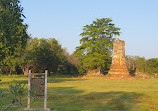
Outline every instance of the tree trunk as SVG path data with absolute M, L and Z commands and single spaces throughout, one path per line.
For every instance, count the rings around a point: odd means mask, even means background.
M 23 68 L 23 72 L 26 77 L 28 74 L 29 67 L 28 69 L 28 67 L 24 69 Z
M 12 75 L 12 71 L 10 69 L 9 75 L 11 76 Z

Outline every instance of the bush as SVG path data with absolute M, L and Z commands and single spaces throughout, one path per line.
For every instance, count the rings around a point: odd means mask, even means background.
M 9 91 L 12 96 L 12 100 L 11 100 L 13 105 L 15 103 L 20 103 L 21 105 L 21 101 L 22 97 L 24 97 L 26 94 L 26 89 L 24 88 L 25 84 L 19 83 L 18 82 L 14 80 L 14 81 L 9 84 Z
M 4 75 L 4 74 L 0 68 L 0 75 Z
M 66 69 L 63 65 L 59 65 L 57 71 L 59 74 L 66 74 L 67 73 Z

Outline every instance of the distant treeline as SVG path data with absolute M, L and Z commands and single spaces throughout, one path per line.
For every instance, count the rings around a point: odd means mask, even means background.
M 28 70 L 32 70 L 32 72 L 42 72 L 47 69 L 49 72 L 56 73 L 69 74 L 73 74 L 77 73 L 77 69 L 78 63 L 77 59 L 70 55 L 66 52 L 66 49 L 63 49 L 59 43 L 58 42 L 58 41 L 53 38 L 51 39 L 46 39 L 42 38 L 42 39 L 35 38 L 31 38 L 29 39 L 28 39 L 26 47 L 21 50 L 22 51 L 15 53 L 17 54 L 12 56 L 15 56 L 9 61 L 12 61 L 7 64 L 1 64 L 1 71 L 7 74 L 18 74 L 23 73 L 26 75 L 28 74 Z
M 156 75 L 158 75 L 158 58 L 145 59 L 144 57 L 134 56 L 126 56 L 126 64 L 129 71 L 131 71 L 135 69 L 136 68 L 137 68 L 149 74 Z

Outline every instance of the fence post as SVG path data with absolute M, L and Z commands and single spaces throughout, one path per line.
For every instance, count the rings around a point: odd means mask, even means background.
M 44 99 L 44 108 L 47 108 L 47 80 L 48 70 L 45 70 L 45 86 Z
M 31 70 L 29 70 L 28 77 L 28 103 L 27 107 L 29 110 L 30 106 L 30 102 L 31 100 L 30 93 L 30 86 L 31 86 L 30 82 L 31 74 Z

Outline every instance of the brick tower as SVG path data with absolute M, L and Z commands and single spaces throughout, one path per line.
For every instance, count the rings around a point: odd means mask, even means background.
M 119 40 L 118 38 L 114 40 L 113 46 L 113 50 L 112 63 L 109 71 L 108 72 L 109 75 L 129 75 L 129 73 L 126 66 L 125 51 L 125 41 Z

